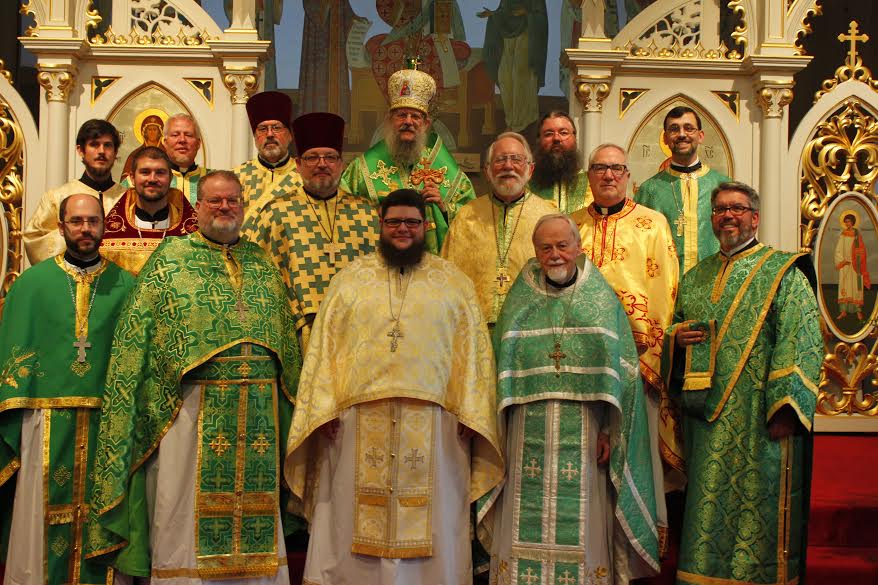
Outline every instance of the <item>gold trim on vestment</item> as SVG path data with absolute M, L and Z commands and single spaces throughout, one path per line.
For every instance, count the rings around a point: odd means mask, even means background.
M 766 246 L 760 243 L 753 247 L 729 258 L 720 252 L 720 256 L 722 267 L 719 277 L 715 282 L 712 291 L 710 300 L 714 304 L 718 303 L 723 292 L 728 279 L 731 273 L 729 269 L 730 265 L 735 262 L 755 253 Z
M 793 447 L 790 435 L 779 439 L 780 461 L 779 478 L 780 476 L 778 511 L 778 522 L 776 546 L 777 562 L 777 582 L 783 583 L 785 579 L 789 553 L 788 546 L 789 538 L 790 501 L 792 476 L 791 463 Z
M 680 570 L 677 570 L 677 576 L 678 580 L 682 579 L 688 582 L 694 583 L 698 585 L 798 585 L 799 578 L 797 577 L 787 582 L 781 581 L 769 584 L 723 578 L 704 576 Z
M 52 410 L 43 410 L 43 437 L 42 484 L 43 492 L 42 496 L 43 502 L 42 514 L 43 528 L 43 534 L 48 536 L 49 530 L 49 477 L 50 443 L 51 420 Z M 44 585 L 47 585 L 49 572 L 48 567 L 48 546 L 44 546 L 42 552 Z
M 707 422 L 714 422 L 718 417 L 729 397 L 748 360 L 762 327 L 781 280 L 790 266 L 795 262 L 800 255 L 794 255 L 779 270 L 767 293 L 761 310 L 753 326 L 753 330 L 736 367 L 730 378 L 723 395 L 714 412 Z M 743 296 L 739 291 L 739 296 L 735 299 L 725 319 L 717 341 L 717 346 L 721 345 L 722 339 Z M 742 292 L 748 288 L 751 280 L 760 269 L 766 260 L 777 251 L 771 250 L 765 254 L 751 270 L 750 274 L 741 289 Z
M 692 364 L 692 354 L 697 345 L 690 345 L 685 348 L 685 362 L 683 391 L 697 391 L 707 389 L 711 387 L 715 369 L 715 361 L 717 350 L 716 320 L 711 319 L 708 324 L 710 339 L 710 349 L 708 369 L 705 371 L 691 372 Z
M 198 569 L 183 568 L 165 569 L 151 568 L 151 576 L 160 579 L 171 579 L 180 578 L 199 579 L 201 576 Z M 283 566 L 288 566 L 288 559 L 285 555 L 284 557 L 277 557 L 277 565 L 279 568 Z
M 793 397 L 786 396 L 772 405 L 768 410 L 766 418 L 768 422 L 778 410 L 785 405 L 790 406 L 795 412 L 800 423 L 809 431 L 811 430 L 811 421 L 802 411 L 800 407 Z
M 75 316 L 73 336 L 75 340 L 80 336 L 88 337 L 88 319 L 91 308 L 91 286 L 97 277 L 105 271 L 110 262 L 105 258 L 100 258 L 100 266 L 92 271 L 77 270 L 69 267 L 64 259 L 64 253 L 55 256 L 55 261 L 62 271 L 73 279 L 76 285 L 74 312 Z
M 31 409 L 35 410 L 39 409 L 70 408 L 101 408 L 103 399 L 94 397 L 72 397 L 42 398 L 16 397 L 0 402 L 0 413 L 10 410 L 17 409 Z
M 4 485 L 21 467 L 20 458 L 17 456 L 9 462 L 0 472 L 0 486 Z
M 85 409 L 78 409 L 76 415 L 76 427 L 74 449 L 73 491 L 72 499 L 73 519 L 71 528 L 73 545 L 71 551 L 69 585 L 80 585 L 81 556 L 84 524 L 87 518 L 87 507 L 84 502 L 86 495 L 86 482 L 88 478 L 87 467 L 90 418 L 91 412 Z
M 795 374 L 798 375 L 804 385 L 816 396 L 819 392 L 817 386 L 803 373 L 798 365 L 793 365 L 786 368 L 770 372 L 767 378 L 768 382 L 784 377 L 791 374 Z

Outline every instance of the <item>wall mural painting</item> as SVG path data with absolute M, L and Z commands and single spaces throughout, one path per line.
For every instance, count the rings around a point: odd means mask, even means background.
M 123 178 L 129 173 L 134 154 L 146 146 L 161 146 L 165 123 L 170 116 L 179 113 L 190 113 L 179 101 L 164 90 L 153 84 L 140 90 L 125 100 L 108 116 L 108 120 L 118 128 L 123 138 L 119 151 L 117 166 L 113 171 L 120 173 Z M 200 165 L 205 165 L 204 145 L 195 161 Z
M 724 135 L 712 118 L 694 103 L 679 98 L 675 98 L 664 103 L 647 116 L 635 133 L 629 146 L 629 158 L 628 163 L 631 173 L 631 178 L 634 190 L 643 182 L 660 170 L 666 168 L 670 163 L 671 152 L 662 139 L 664 116 L 675 106 L 688 106 L 695 110 L 701 120 L 705 138 L 699 149 L 699 159 L 705 164 L 727 176 L 735 176 L 729 148 Z
M 873 203 L 860 193 L 848 192 L 841 195 L 830 205 L 820 227 L 812 254 L 818 278 L 818 299 L 822 315 L 828 327 L 841 340 L 852 343 L 862 340 L 871 328 L 871 323 L 878 315 L 876 300 L 878 296 L 878 213 Z

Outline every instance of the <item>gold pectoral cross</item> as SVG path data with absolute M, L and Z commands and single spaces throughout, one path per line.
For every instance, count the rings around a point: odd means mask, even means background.
M 511 279 L 504 267 L 499 269 L 496 277 L 498 292 L 504 294 L 509 285 Z
M 400 330 L 399 324 L 399 320 L 396 320 L 392 329 L 386 336 L 391 337 L 390 350 L 391 352 L 395 352 L 398 348 L 398 339 L 404 337 Z
M 80 335 L 77 339 L 72 345 L 78 349 L 77 362 L 82 363 L 86 362 L 86 349 L 90 349 L 92 347 L 91 343 L 87 339 L 85 335 Z
M 326 244 L 324 248 L 326 253 L 329 257 L 329 261 L 330 265 L 335 265 L 337 255 L 339 251 L 338 245 L 333 241 Z
M 686 220 L 682 212 L 674 222 L 676 227 L 676 235 L 681 237 L 684 235 L 684 231 L 686 223 Z
M 558 377 L 560 376 L 560 360 L 567 357 L 565 353 L 561 351 L 561 346 L 560 341 L 555 341 L 554 346 L 554 351 L 547 355 L 554 361 L 556 371 L 555 376 Z

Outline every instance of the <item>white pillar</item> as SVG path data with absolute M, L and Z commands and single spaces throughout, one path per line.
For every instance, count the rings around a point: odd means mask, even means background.
M 759 183 L 757 188 L 761 201 L 759 237 L 763 242 L 783 250 L 795 251 L 797 246 L 796 242 L 786 242 L 783 237 L 782 182 L 782 162 L 787 149 L 785 109 L 792 100 L 793 93 L 791 84 L 762 85 L 755 88 L 763 116 L 760 126 L 760 152 Z
M 68 171 L 69 151 L 69 106 L 67 101 L 70 90 L 74 83 L 76 72 L 75 68 L 66 66 L 60 67 L 40 64 L 37 79 L 42 88 L 43 95 L 47 104 L 48 118 L 48 127 L 45 131 L 47 136 L 46 140 L 45 183 L 45 188 L 54 188 L 66 183 L 69 179 Z
M 230 92 L 232 104 L 231 137 L 230 152 L 232 167 L 252 158 L 253 138 L 246 109 L 246 104 L 249 98 L 258 88 L 258 83 L 257 69 L 249 69 L 242 70 L 224 70 L 223 83 Z

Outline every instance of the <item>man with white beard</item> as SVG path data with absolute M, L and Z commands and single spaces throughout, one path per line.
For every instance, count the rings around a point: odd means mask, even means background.
M 500 135 L 488 150 L 484 171 L 492 187 L 492 193 L 481 196 L 463 207 L 452 224 L 442 249 L 442 257 L 451 261 L 473 280 L 485 319 L 491 327 L 495 322 L 510 286 L 522 267 L 532 255 L 530 237 L 537 222 L 542 216 L 558 212 L 555 205 L 532 193 L 527 187 L 534 169 L 533 157 L 526 139 L 518 133 L 507 132 Z
M 412 69 L 403 69 L 393 74 L 388 81 L 389 110 L 383 122 L 383 139 L 350 163 L 341 178 L 341 190 L 369 200 L 375 208 L 390 192 L 400 189 L 414 189 L 423 196 L 426 206 L 425 242 L 428 251 L 438 255 L 451 222 L 460 208 L 476 196 L 467 174 L 460 170 L 454 158 L 444 145 L 440 136 L 431 131 L 430 103 L 436 92 L 436 82 L 426 73 Z

